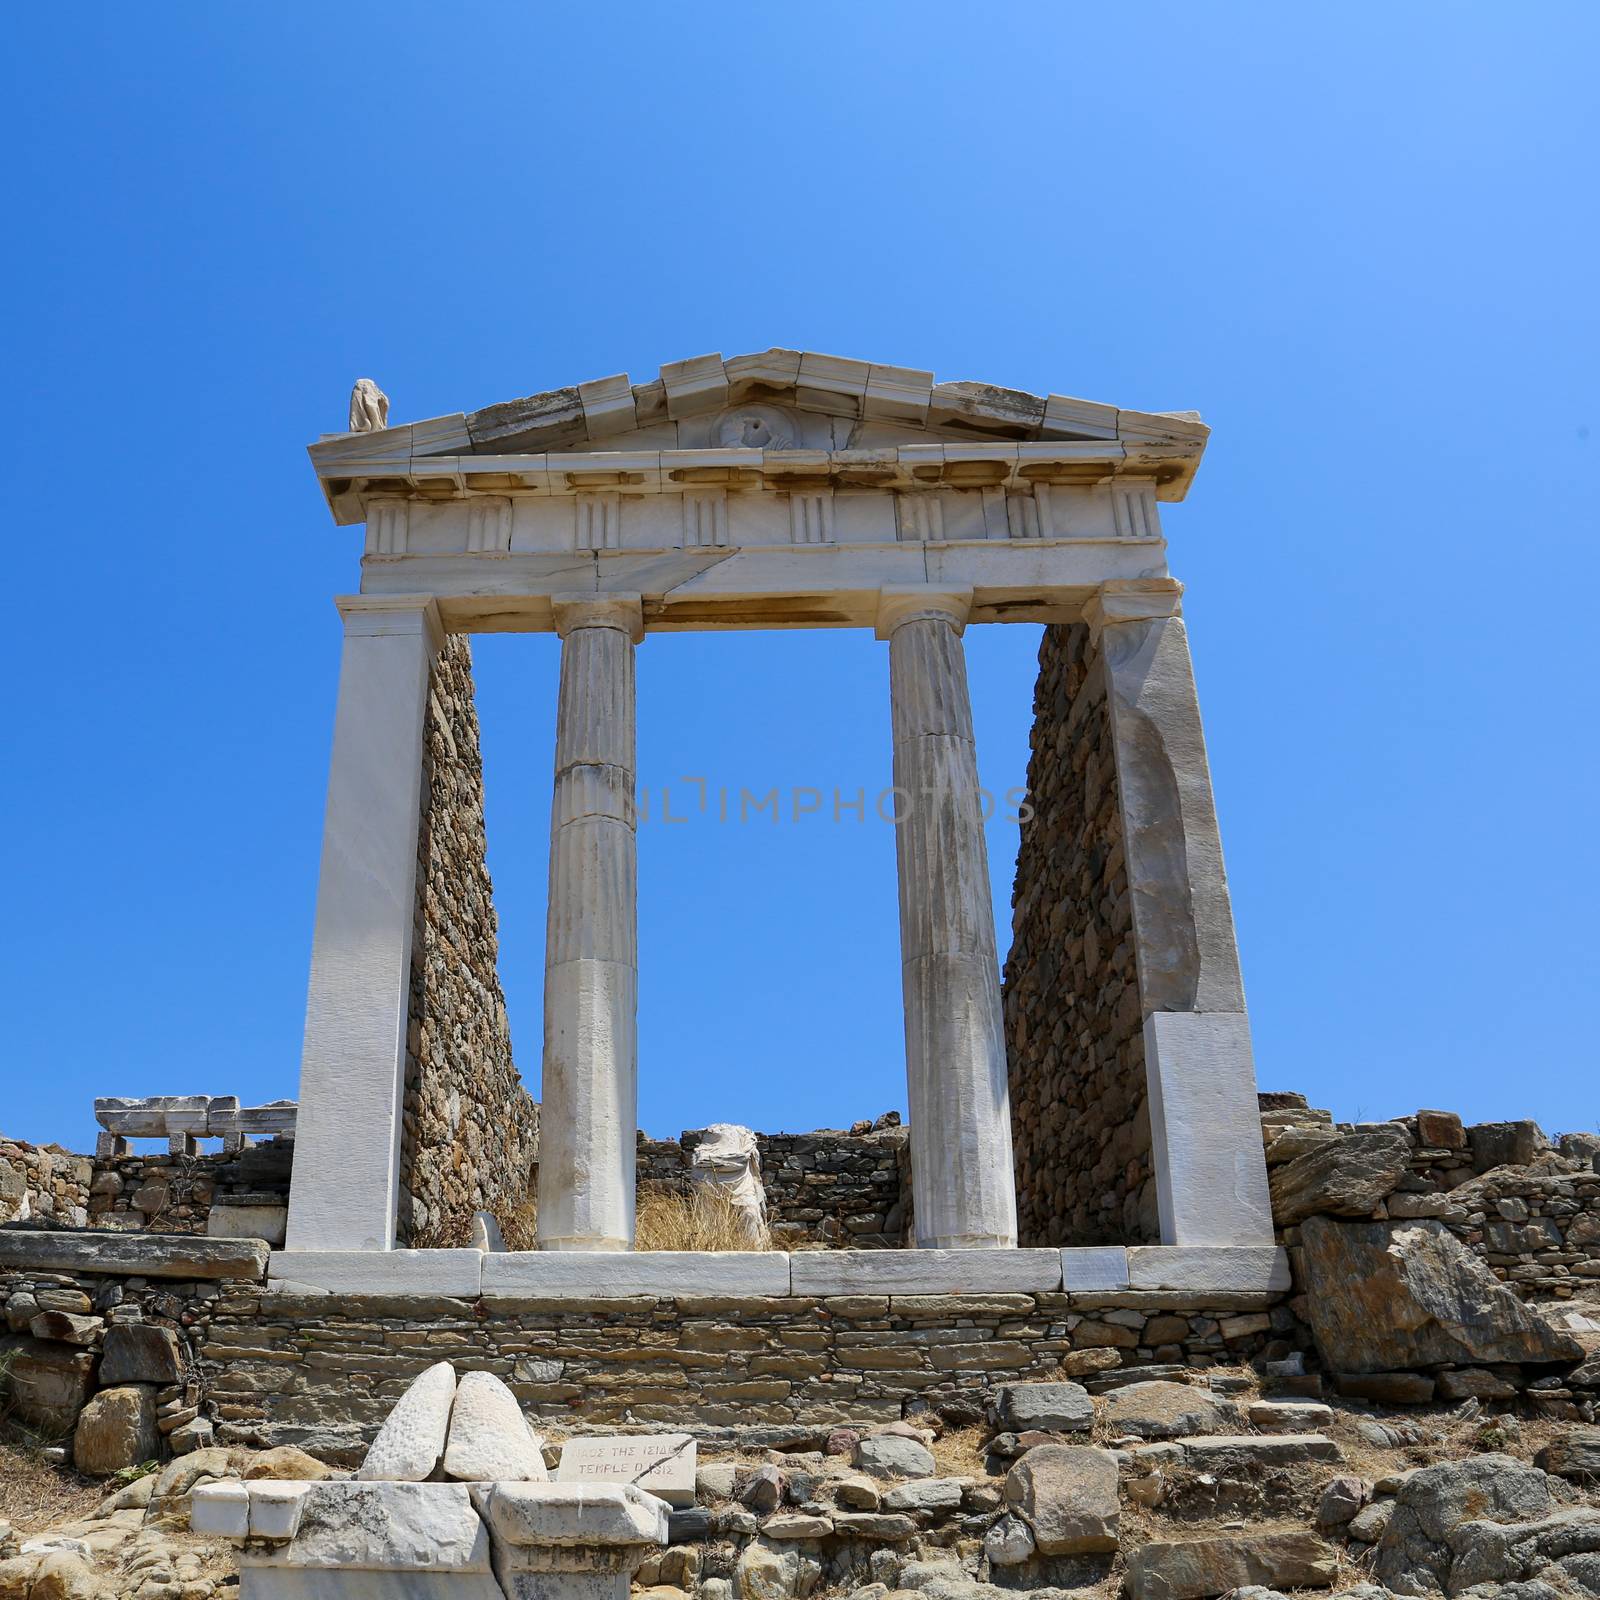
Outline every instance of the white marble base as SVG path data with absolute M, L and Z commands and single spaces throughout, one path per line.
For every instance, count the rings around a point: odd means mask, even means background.
M 1196 1247 L 1151 1246 L 1129 1248 L 1129 1286 L 1134 1289 L 1159 1289 L 1192 1292 L 1265 1292 L 1290 1290 L 1291 1278 L 1286 1250 L 1272 1246 Z
M 279 1566 L 257 1566 L 241 1560 L 239 1600 L 507 1600 L 492 1572 L 360 1569 L 356 1568 L 297 1569 Z
M 481 1264 L 485 1258 L 477 1249 L 443 1249 L 435 1250 L 311 1251 L 273 1251 L 268 1264 L 268 1278 L 287 1288 L 302 1286 L 331 1293 L 426 1295 L 477 1298 L 481 1287 Z
M 243 1540 L 249 1532 L 249 1490 L 240 1480 L 217 1480 L 196 1485 L 190 1495 L 190 1528 L 196 1534 Z
M 1069 1292 L 1112 1292 L 1129 1288 L 1128 1249 L 1120 1246 L 1064 1248 L 1060 1253 L 1063 1289 Z
M 1054 1292 L 1097 1294 L 1157 1288 L 1188 1294 L 1288 1291 L 1290 1284 L 1286 1254 L 1274 1246 L 1154 1246 L 956 1250 L 842 1250 L 779 1252 L 506 1251 L 272 1252 L 269 1267 L 270 1286 L 280 1292 L 504 1299 L 614 1299 L 635 1296 L 745 1298 L 820 1297 L 855 1294 L 972 1294 Z
M 579 1296 L 589 1298 L 615 1298 L 635 1295 L 760 1297 L 790 1294 L 790 1256 L 781 1252 L 616 1252 L 545 1250 L 481 1255 L 483 1295 L 503 1298 Z
M 826 1295 L 864 1293 L 939 1294 L 1052 1291 L 1061 1288 L 1061 1253 L 1055 1249 L 1011 1249 L 987 1250 L 822 1251 L 794 1253 L 791 1257 L 791 1292 L 796 1295 Z

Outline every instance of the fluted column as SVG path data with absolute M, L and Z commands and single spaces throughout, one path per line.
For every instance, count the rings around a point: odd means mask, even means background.
M 537 1238 L 541 1250 L 625 1250 L 633 1247 L 635 1207 L 637 953 L 635 791 L 635 647 L 643 635 L 639 595 L 553 597 L 556 630 L 562 638 L 548 896 Z
M 1015 1247 L 1017 1226 L 1007 1075 L 998 962 L 972 723 L 962 638 L 971 593 L 888 588 L 880 599 L 877 636 L 889 639 L 894 772 L 899 820 L 896 832 L 908 1092 L 911 1125 L 916 1243 L 925 1248 Z

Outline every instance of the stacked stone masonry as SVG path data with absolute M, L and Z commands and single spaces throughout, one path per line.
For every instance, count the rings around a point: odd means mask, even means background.
M 1452 1112 L 1426 1110 L 1381 1123 L 1340 1124 L 1295 1093 L 1262 1094 L 1263 1133 L 1278 1213 L 1280 1239 L 1294 1252 L 1298 1234 L 1282 1209 L 1283 1180 L 1276 1175 L 1296 1159 L 1364 1134 L 1398 1134 L 1404 1138 L 1403 1157 L 1377 1178 L 1365 1209 L 1346 1204 L 1336 1214 L 1402 1221 L 1428 1218 L 1439 1222 L 1488 1264 L 1494 1275 L 1528 1300 L 1600 1298 L 1600 1135 L 1564 1134 L 1551 1141 L 1531 1120 L 1466 1125 Z
M 90 1158 L 70 1153 L 55 1145 L 40 1146 L 0 1136 L 0 1224 L 33 1219 L 59 1227 L 85 1226 L 90 1205 L 90 1186 L 94 1173 Z
M 1176 1296 L 1026 1294 L 568 1300 L 430 1300 L 264 1294 L 240 1284 L 210 1305 L 200 1362 L 222 1439 L 255 1444 L 296 1444 L 353 1461 L 408 1384 L 437 1359 L 502 1377 L 532 1418 L 568 1427 L 618 1425 L 728 1429 L 773 1440 L 838 1423 L 894 1421 L 926 1404 L 957 1420 L 977 1420 L 994 1386 L 1021 1378 L 1042 1379 L 1134 1363 L 1154 1364 L 1158 1356 L 1202 1366 L 1292 1347 L 1293 1317 L 1269 1295 L 1218 1296 L 1219 1305 L 1178 1307 Z
M 911 1181 L 908 1137 L 897 1113 L 889 1113 L 873 1122 L 856 1122 L 849 1131 L 823 1130 L 800 1134 L 760 1134 L 756 1135 L 773 1245 L 783 1249 L 828 1248 L 899 1248 L 907 1245 L 910 1220 Z M 704 1135 L 691 1129 L 675 1140 L 639 1139 L 637 1162 L 638 1183 L 682 1190 L 688 1186 L 690 1153 Z
M 436 662 L 426 715 L 418 851 L 418 889 L 413 937 L 406 1093 L 403 1113 L 401 1201 L 398 1229 L 401 1241 L 430 1247 L 468 1243 L 474 1212 L 488 1209 L 509 1225 L 528 1196 L 530 1173 L 537 1149 L 538 1111 L 514 1067 L 506 1007 L 497 972 L 498 930 L 487 863 L 482 771 L 469 642 L 461 635 L 449 637 Z
M 1103 662 L 1084 624 L 1047 627 L 1040 650 L 1028 784 L 1031 814 L 1022 826 L 1013 903 L 1013 939 L 1005 970 L 1004 997 L 1021 1245 L 1082 1245 L 1154 1242 L 1158 1231 L 1135 943 Z
M 149 1231 L 171 1234 L 201 1235 L 210 1231 L 213 1210 L 232 1209 L 252 1213 L 286 1208 L 291 1179 L 294 1141 L 279 1139 L 252 1146 L 236 1154 L 214 1153 L 180 1157 L 165 1153 L 95 1159 L 87 1209 L 89 1226 L 126 1232 Z M 268 1241 L 281 1244 L 281 1234 Z

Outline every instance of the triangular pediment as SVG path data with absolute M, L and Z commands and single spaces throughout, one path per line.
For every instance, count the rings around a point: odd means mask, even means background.
M 808 352 L 776 349 L 729 358 L 711 354 L 665 365 L 655 380 L 635 385 L 625 373 L 504 401 L 474 411 L 412 424 L 411 455 L 505 455 L 544 451 L 730 448 L 829 450 L 876 448 L 908 443 L 1134 439 L 1140 443 L 1202 443 L 1208 432 L 1195 413 L 1145 413 L 1056 394 L 1042 396 L 978 381 L 936 382 L 931 372 Z M 375 446 L 401 425 L 364 436 Z
M 860 483 L 868 456 L 873 480 L 887 489 L 909 474 L 921 483 L 1090 482 L 1121 472 L 1149 476 L 1162 500 L 1183 499 L 1210 434 L 1194 412 L 1146 413 L 1058 394 L 1040 395 L 977 381 L 937 382 L 929 371 L 799 351 L 773 349 L 726 359 L 716 354 L 665 364 L 656 379 L 636 385 L 623 373 L 449 415 L 326 437 L 309 449 L 338 522 L 362 520 L 364 498 L 371 493 L 445 493 L 598 484 L 603 465 L 577 471 L 573 458 L 605 455 L 612 482 L 634 488 L 654 480 L 707 481 L 703 473 L 757 471 L 769 485 L 803 476 Z

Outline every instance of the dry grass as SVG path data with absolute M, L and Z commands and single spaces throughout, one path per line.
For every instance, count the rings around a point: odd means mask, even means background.
M 495 1212 L 508 1251 L 531 1251 L 537 1248 L 536 1232 L 537 1210 L 536 1201 L 531 1197 L 514 1207 L 504 1206 Z
M 7 1429 L 7 1435 L 0 1435 L 0 1518 L 9 1521 L 18 1536 L 35 1536 L 61 1520 L 85 1516 L 108 1491 L 106 1485 L 79 1477 L 73 1472 L 52 1466 L 40 1457 L 38 1444 Z
M 984 1479 L 989 1475 L 986 1463 L 986 1444 L 990 1431 L 982 1425 L 973 1424 L 943 1434 L 936 1438 L 931 1447 L 940 1475 Z
M 666 1186 L 645 1185 L 638 1194 L 635 1249 L 641 1251 L 700 1251 L 713 1252 L 763 1250 L 772 1248 L 770 1236 L 764 1229 L 760 1241 L 751 1241 L 746 1232 L 744 1219 L 727 1191 L 716 1186 L 701 1186 L 686 1194 Z
M 726 1191 L 710 1183 L 686 1193 L 665 1184 L 640 1184 L 634 1250 L 774 1250 L 772 1234 L 765 1234 L 754 1244 L 744 1234 L 744 1220 Z M 509 1250 L 538 1250 L 539 1198 L 529 1194 L 520 1205 L 503 1205 L 494 1213 Z M 411 1240 L 412 1250 L 458 1250 L 471 1241 L 470 1222 L 456 1222 L 455 1226 L 424 1229 Z
M 742 1217 L 726 1191 L 711 1185 L 684 1192 L 665 1184 L 645 1184 L 638 1189 L 635 1251 L 692 1251 L 715 1252 L 775 1249 L 770 1232 L 754 1243 L 746 1236 Z M 508 1250 L 529 1251 L 536 1249 L 537 1199 L 531 1195 L 518 1205 L 495 1212 Z M 439 1248 L 439 1244 L 430 1239 L 425 1248 Z

